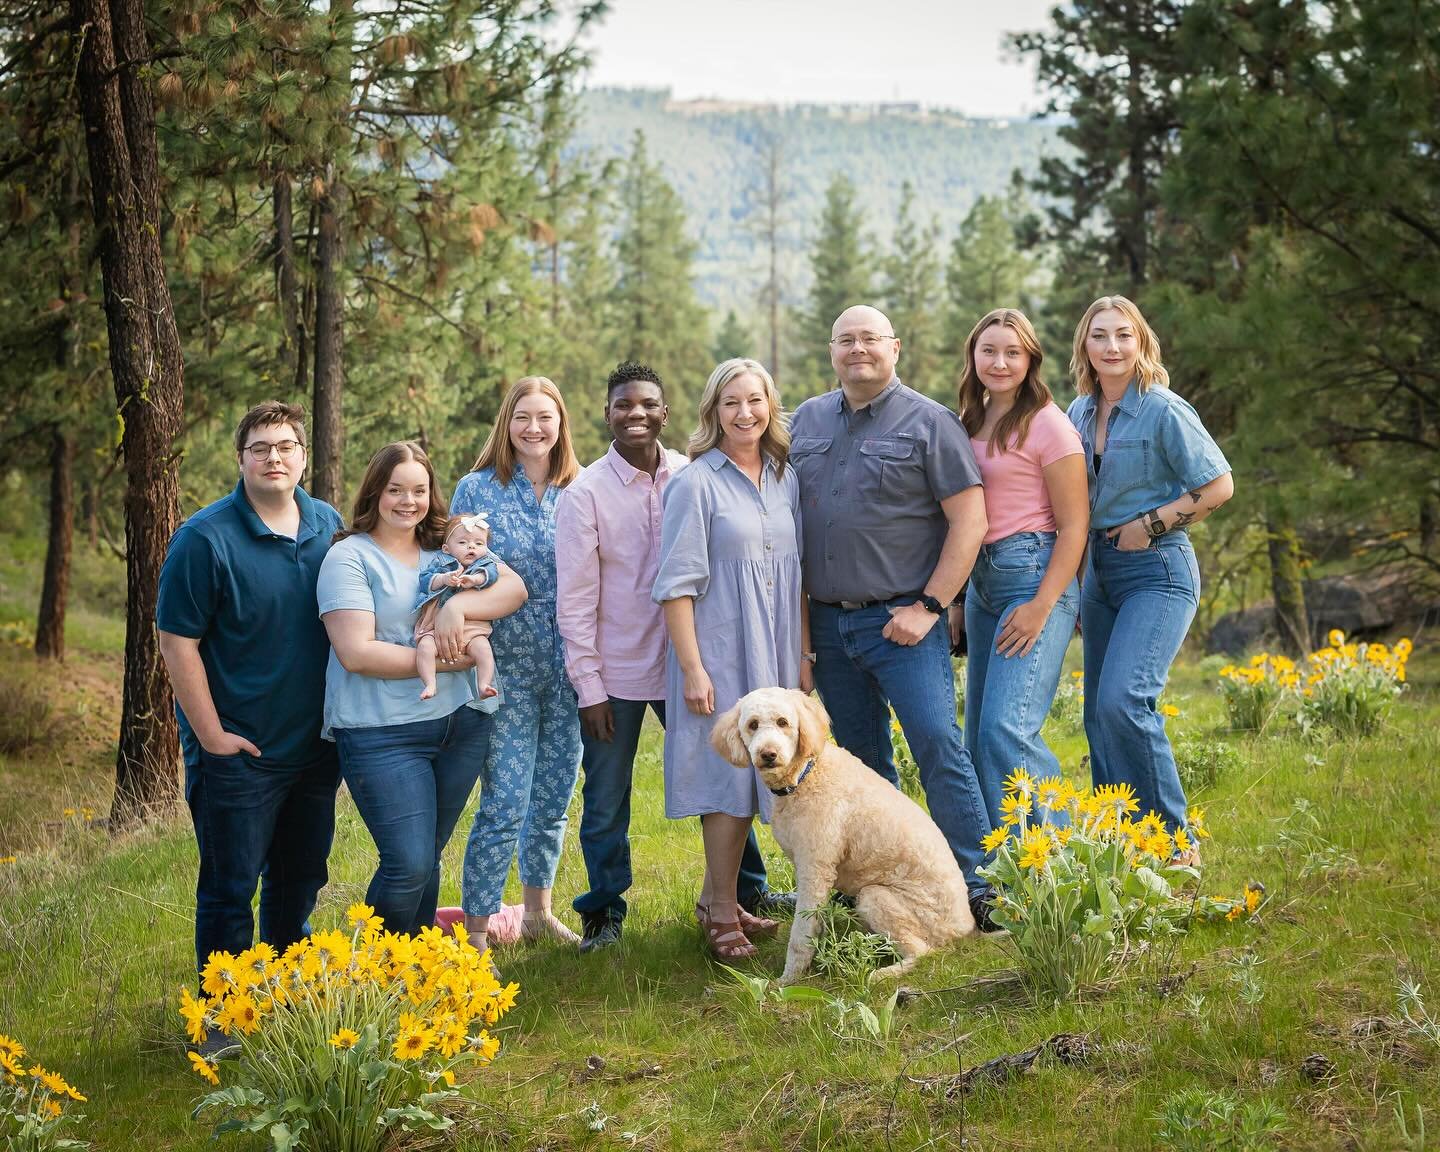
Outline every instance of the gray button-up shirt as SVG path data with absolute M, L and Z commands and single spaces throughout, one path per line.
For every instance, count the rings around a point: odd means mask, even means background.
M 869 405 L 851 411 L 840 388 L 802 403 L 792 416 L 790 461 L 799 478 L 803 511 L 804 590 L 814 599 L 827 602 L 879 600 L 921 593 L 937 564 L 949 527 L 940 502 L 982 481 L 967 435 L 957 416 L 942 405 L 905 386 L 896 377 Z

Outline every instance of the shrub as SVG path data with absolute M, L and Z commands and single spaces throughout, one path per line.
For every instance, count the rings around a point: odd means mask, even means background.
M 40 742 L 51 733 L 55 723 L 54 704 L 46 683 L 35 678 L 33 674 L 13 674 L 0 678 L 0 755 L 15 755 L 23 753 Z
M 1196 1087 L 1182 1090 L 1166 1098 L 1155 1118 L 1160 1123 L 1156 1141 L 1160 1147 L 1178 1152 L 1210 1152 L 1215 1149 L 1231 1149 L 1258 1152 L 1275 1147 L 1274 1138 L 1286 1129 L 1284 1112 L 1266 1100 L 1242 1104 L 1232 1096 Z
M 440 1102 L 455 1096 L 455 1069 L 465 1063 L 489 1063 L 500 1044 L 487 1030 L 513 1005 L 518 986 L 500 987 L 487 960 L 464 939 L 428 927 L 415 937 L 384 932 L 369 906 L 355 905 L 348 909 L 354 932 L 319 932 L 296 943 L 280 958 L 264 943 L 237 956 L 212 953 L 202 975 L 202 996 L 197 999 L 183 989 L 180 1011 L 196 1044 L 214 1027 L 240 1040 L 235 1085 L 221 1089 L 217 1066 L 191 1052 L 193 1070 L 218 1088 L 201 1101 L 194 1114 L 216 1107 L 225 1115 L 215 1131 L 267 1132 L 277 1147 L 366 1152 L 384 1147 L 397 1127 L 448 1128 L 453 1122 L 435 1111 Z
M 1393 650 L 1380 643 L 1348 643 L 1339 629 L 1330 631 L 1328 646 L 1311 654 L 1297 719 L 1303 731 L 1313 733 L 1323 727 L 1343 736 L 1369 736 L 1379 729 L 1395 700 L 1405 688 L 1405 669 L 1412 645 L 1408 637 L 1397 641 Z
M 23 1062 L 26 1052 L 23 1044 L 0 1033 L 0 1135 L 8 1152 L 47 1152 L 52 1149 L 80 1149 L 89 1147 L 88 1143 L 66 1137 L 63 1131 L 83 1117 L 67 1110 L 72 1102 L 85 1102 L 86 1098 L 58 1074 L 48 1071 L 37 1063 L 26 1068 Z
M 867 931 L 856 914 L 842 905 L 831 902 L 817 909 L 816 946 L 812 965 L 817 973 L 862 985 L 870 972 L 898 962 L 902 959 L 887 937 Z
M 1237 769 L 1242 761 L 1236 749 L 1224 741 L 1207 741 L 1188 735 L 1175 742 L 1173 748 L 1177 768 L 1183 787 L 1188 792 L 1213 785 L 1221 775 Z
M 1180 931 L 1188 915 L 1188 903 L 1176 897 L 1176 886 L 1197 876 L 1195 869 L 1171 862 L 1176 852 L 1188 851 L 1195 836 L 1207 836 L 1202 810 L 1191 810 L 1187 827 L 1168 833 L 1161 817 L 1152 812 L 1137 821 L 1130 819 L 1139 809 L 1132 789 L 1125 784 L 1078 790 L 1058 776 L 1035 781 L 1019 768 L 1009 777 L 1001 807 L 1006 821 L 981 843 L 995 858 L 979 871 L 995 885 L 996 920 L 1009 930 L 1020 960 L 1022 977 L 1034 992 L 1061 1000 L 1100 980 L 1131 936 Z
M 1252 658 L 1248 666 L 1225 665 L 1219 672 L 1220 689 L 1225 701 L 1230 729 L 1237 731 L 1262 732 L 1276 715 L 1288 690 L 1298 687 L 1299 677 L 1294 662 L 1285 656 L 1261 653 Z
M 1068 731 L 1078 731 L 1083 723 L 1083 705 L 1084 701 L 1083 680 L 1083 671 L 1076 670 L 1061 680 L 1049 710 L 1049 717 L 1058 724 Z

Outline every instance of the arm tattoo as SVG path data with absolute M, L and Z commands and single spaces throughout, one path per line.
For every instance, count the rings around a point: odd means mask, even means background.
M 1198 504 L 1201 500 L 1201 490 L 1191 490 L 1188 494 L 1192 500 L 1192 502 Z
M 1180 511 L 1176 513 L 1174 527 L 1182 527 L 1187 525 L 1196 519 L 1196 513 L 1184 511 Z

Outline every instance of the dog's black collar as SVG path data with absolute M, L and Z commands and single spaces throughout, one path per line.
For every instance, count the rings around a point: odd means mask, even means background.
M 808 761 L 793 784 L 782 788 L 770 788 L 769 791 L 776 796 L 783 797 L 793 794 L 813 768 L 815 761 L 813 758 Z

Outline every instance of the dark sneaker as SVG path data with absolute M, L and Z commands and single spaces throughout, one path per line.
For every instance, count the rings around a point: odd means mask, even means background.
M 983 934 L 1000 936 L 1008 934 L 1008 930 L 993 919 L 993 905 L 988 894 L 970 898 L 970 908 L 978 931 Z
M 228 1036 L 218 1028 L 212 1027 L 207 1030 L 206 1038 L 194 1048 L 198 1055 L 212 1062 L 233 1058 L 239 1055 L 241 1047 L 237 1038 Z
M 603 913 L 587 915 L 582 914 L 583 934 L 579 948 L 580 952 L 585 953 L 601 950 L 620 943 L 622 936 L 622 921 Z
M 767 889 L 752 900 L 740 902 L 745 911 L 756 917 L 772 919 L 778 916 L 793 918 L 798 903 L 795 891 L 780 892 Z

